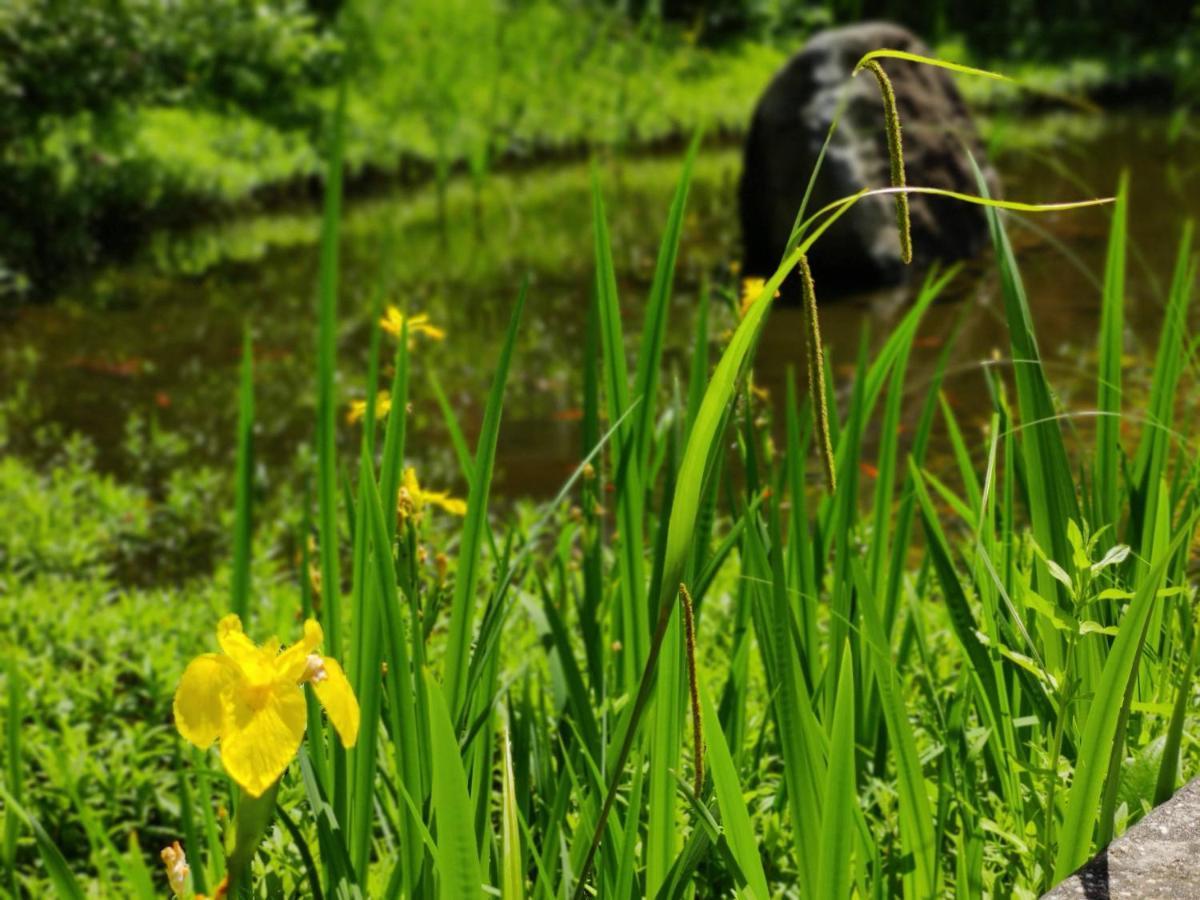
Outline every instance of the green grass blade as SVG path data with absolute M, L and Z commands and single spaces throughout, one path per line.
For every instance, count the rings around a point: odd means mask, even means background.
M 1071 550 L 1066 537 L 1066 521 L 1080 519 L 1072 472 L 1036 341 L 1029 304 L 1012 249 L 996 210 L 990 207 L 987 212 L 999 268 L 1001 286 L 1009 328 L 1020 419 L 1023 424 L 1021 445 L 1030 516 L 1035 540 L 1054 559 L 1069 559 Z M 1040 558 L 1036 563 L 1036 589 L 1045 598 L 1055 598 L 1065 607 L 1070 604 L 1066 593 Z M 1055 635 L 1047 635 L 1044 653 L 1048 666 L 1057 667 L 1062 663 L 1062 641 Z M 987 191 L 984 179 L 976 167 L 976 175 L 981 191 Z
M 459 559 L 451 611 L 445 669 L 447 700 L 458 718 L 465 712 L 462 708 L 467 688 L 465 681 L 469 660 L 468 654 L 475 609 L 475 593 L 480 573 L 480 554 L 484 537 L 488 530 L 487 514 L 496 447 L 502 414 L 505 387 L 527 292 L 527 285 L 523 283 L 496 368 L 476 451 L 473 480 L 468 498 L 468 507 L 460 545 Z
M 19 804 L 22 799 L 22 750 L 21 733 L 24 716 L 22 708 L 23 687 L 18 659 L 15 654 L 9 657 L 6 671 L 5 772 L 8 787 L 14 800 Z M 4 861 L 12 896 L 18 897 L 16 870 L 15 866 L 20 818 L 14 805 L 8 802 L 5 811 Z
M 423 797 L 422 756 L 421 740 L 424 735 L 417 719 L 418 711 L 414 696 L 413 667 L 407 648 L 401 599 L 398 589 L 390 535 L 382 505 L 369 471 L 369 463 L 364 458 L 362 480 L 367 526 L 363 531 L 370 534 L 371 551 L 370 557 L 374 564 L 373 577 L 368 579 L 368 599 L 375 600 L 365 621 L 372 629 L 383 632 L 382 642 L 386 648 L 388 667 L 387 680 L 390 691 L 387 698 L 388 728 L 396 759 L 394 773 L 406 791 L 416 797 Z M 421 825 L 420 821 L 402 813 L 400 832 L 404 853 L 408 854 L 405 875 L 409 885 L 418 877 L 422 849 L 416 839 Z M 381 704 L 379 679 L 377 675 L 369 687 L 364 682 L 364 689 L 373 692 L 367 696 L 378 710 Z M 366 751 L 360 738 L 358 752 L 368 759 L 373 759 L 375 750 Z M 419 628 L 414 622 L 413 631 L 419 635 Z M 379 672 L 377 662 L 372 672 Z M 420 645 L 414 635 L 414 646 Z M 367 784 L 365 775 L 360 783 Z
M 603 467 L 597 465 L 590 468 L 590 476 L 583 483 L 579 494 L 584 526 L 582 551 L 583 595 L 579 610 L 580 627 L 587 657 L 587 666 L 595 703 L 599 706 L 603 701 L 606 689 L 604 674 L 607 645 L 603 606 L 606 593 L 605 586 L 604 534 L 602 525 Z M 601 441 L 600 408 L 600 356 L 599 311 L 596 303 L 588 303 L 586 315 L 584 343 L 582 418 L 580 425 L 581 449 L 586 456 L 598 449 Z
M 23 807 L 7 789 L 0 785 L 0 796 L 4 799 L 6 807 L 11 810 L 26 823 L 33 833 L 38 851 L 50 881 L 54 886 L 58 897 L 68 900 L 84 900 L 85 894 L 62 853 L 37 819 Z
M 748 882 L 746 894 L 754 900 L 768 900 L 770 894 L 752 822 L 746 806 L 735 765 L 715 710 L 706 690 L 702 686 L 700 691 L 708 765 L 717 799 L 723 830 L 731 851 Z
M 998 730 L 1004 708 L 991 658 L 980 640 L 977 624 L 952 560 L 949 546 L 924 483 L 924 478 L 910 458 L 909 465 L 910 475 L 921 511 L 928 552 L 939 580 L 952 630 L 968 660 L 971 677 L 978 685 L 984 701 L 982 712 L 991 725 Z
M 177 741 L 174 761 L 179 790 L 180 805 L 179 809 L 180 825 L 183 835 L 185 848 L 196 854 L 200 852 L 201 843 L 198 828 L 200 816 L 195 806 L 189 781 L 187 768 L 184 763 L 181 744 Z M 205 868 L 201 863 L 192 867 L 192 881 L 195 891 L 199 893 L 207 893 L 207 879 L 205 875 Z
M 371 310 L 371 319 L 366 387 L 366 407 L 363 419 L 362 439 L 369 458 L 374 459 L 378 414 L 377 405 L 381 349 L 383 334 L 381 323 L 388 277 L 395 258 L 395 247 L 396 235 L 394 229 L 388 229 L 379 252 L 385 269 L 376 278 L 372 289 Z M 406 341 L 407 323 L 405 319 L 400 337 L 401 342 Z
M 1096 443 L 1093 479 L 1093 518 L 1097 524 L 1116 523 L 1119 517 L 1120 427 L 1122 382 L 1121 372 L 1123 349 L 1126 239 L 1128 172 L 1121 175 L 1110 229 L 1102 303 L 1098 354 Z M 1116 534 L 1110 534 L 1106 544 L 1116 543 Z
M 230 609 L 245 621 L 248 612 L 251 587 L 250 561 L 252 538 L 253 444 L 254 411 L 253 362 L 253 349 L 250 331 L 247 326 L 244 334 L 239 396 L 239 408 L 237 430 L 235 524 L 233 549 L 232 596 Z
M 1068 799 L 1054 871 L 1055 882 L 1063 880 L 1087 859 L 1100 809 L 1101 795 L 1110 779 L 1119 777 L 1119 771 L 1112 771 L 1110 757 L 1115 742 L 1124 740 L 1118 733 L 1118 724 L 1130 701 L 1128 688 L 1135 673 L 1146 635 L 1146 625 L 1171 558 L 1182 543 L 1190 538 L 1196 522 L 1194 515 L 1169 541 L 1170 524 L 1165 499 L 1161 499 L 1154 531 L 1152 564 L 1148 573 L 1142 578 L 1121 622 L 1120 630 L 1110 649 L 1079 745 L 1079 755 Z M 1159 494 L 1167 493 L 1163 484 Z
M 841 489 L 826 497 L 820 508 L 819 519 L 822 529 L 829 535 L 832 548 L 834 574 L 830 599 L 830 616 L 828 643 L 830 673 L 840 667 L 840 655 L 850 634 L 853 594 L 849 563 L 853 554 L 851 532 L 858 514 L 857 503 L 861 473 L 859 462 L 867 414 L 874 403 L 865 397 L 864 388 L 867 382 L 868 327 L 864 324 L 861 331 L 852 389 L 845 422 L 837 439 L 837 476 Z M 826 715 L 831 717 L 835 700 L 836 682 L 829 677 L 826 681 Z
M 339 85 L 333 121 L 326 175 L 318 276 L 317 403 L 316 441 L 317 449 L 318 545 L 323 592 L 321 609 L 326 651 L 335 658 L 342 658 L 341 585 L 339 568 L 336 433 L 337 400 L 335 374 L 340 227 L 342 191 L 342 164 L 347 95 L 347 86 L 344 78 Z M 332 782 L 329 786 L 334 818 L 341 822 L 347 820 L 349 797 L 349 775 L 345 751 L 335 737 L 331 742 Z M 323 752 L 313 734 L 311 742 L 314 754 Z
M 854 819 L 857 808 L 855 732 L 855 694 L 852 652 L 848 644 L 842 654 L 830 741 L 830 755 L 821 826 L 821 843 L 818 864 L 818 888 L 815 896 L 827 898 L 843 898 L 851 896 L 853 877 L 851 862 L 855 830 Z
M 428 373 L 428 382 L 441 412 L 461 471 L 468 485 L 472 485 L 474 478 L 474 465 L 467 442 L 453 408 L 448 399 L 434 370 L 430 369 Z
M 313 900 L 324 900 L 324 896 L 321 886 L 319 872 L 310 848 L 304 835 L 297 824 L 284 808 L 276 807 L 276 816 L 287 831 L 301 859 L 305 874 L 309 882 L 308 886 L 312 893 Z M 193 869 L 192 873 L 194 883 L 197 869 Z M 202 888 L 197 888 L 197 893 L 201 892 Z
M 502 780 L 501 821 L 502 843 L 500 860 L 501 874 L 501 900 L 525 900 L 525 880 L 522 862 L 519 822 L 519 814 L 516 801 L 516 789 L 513 773 L 512 748 L 507 726 L 502 731 Z
M 889 58 L 927 65 L 958 73 L 1012 84 L 1025 90 L 1045 96 L 1089 112 L 1099 112 L 1098 108 L 1085 99 L 1052 90 L 996 72 L 894 49 L 879 49 L 865 54 L 856 65 L 853 71 L 855 75 L 870 61 Z
M 898 456 L 898 447 L 901 415 L 904 398 L 904 385 L 911 339 L 905 344 L 893 367 L 885 400 L 877 458 L 873 507 L 873 534 L 869 554 L 872 583 L 879 584 L 882 577 L 884 564 L 889 555 L 888 549 L 893 515 L 893 497 Z
M 1003 74 L 903 51 L 888 49 L 879 49 L 865 54 L 858 62 L 853 71 L 855 75 L 870 61 L 880 59 L 895 59 L 924 64 L 938 67 L 961 74 L 966 74 L 1010 83 L 1019 84 L 1017 80 Z
M 802 673 L 803 663 L 792 635 L 791 611 L 784 581 L 781 554 L 777 552 L 768 557 L 758 522 L 754 520 L 746 529 L 743 551 L 747 560 L 746 575 L 755 580 L 754 599 L 754 628 L 768 683 L 773 685 L 772 710 L 784 762 L 784 781 L 791 820 L 792 841 L 798 861 L 819 858 L 822 794 L 826 771 L 826 747 L 822 744 L 825 737 L 814 715 L 815 706 Z M 798 880 L 805 893 L 815 890 L 817 873 L 814 866 L 799 868 Z
M 954 411 L 944 393 L 939 393 L 938 400 L 946 430 L 964 489 L 965 499 L 970 519 L 978 519 L 981 513 L 982 493 L 968 449 L 964 440 Z
M 1153 803 L 1157 806 L 1167 801 L 1174 794 L 1177 784 L 1180 765 L 1180 753 L 1186 716 L 1194 682 L 1194 675 L 1200 660 L 1200 629 L 1196 629 L 1191 652 L 1182 673 L 1166 735 L 1161 763 L 1154 794 Z
M 642 335 L 632 396 L 642 398 L 632 426 L 641 470 L 646 473 L 649 460 L 650 441 L 657 404 L 658 381 L 666 332 L 667 317 L 692 171 L 700 144 L 700 133 L 692 138 L 687 150 L 664 230 L 643 322 Z
M 886 635 L 891 635 L 902 590 L 902 580 L 916 507 L 916 500 L 911 473 L 906 472 L 899 506 L 896 512 L 891 557 L 888 566 L 886 586 L 881 589 L 883 599 L 882 624 Z M 923 464 L 936 409 L 936 398 L 939 394 L 958 327 L 957 323 L 936 362 L 925 399 L 915 427 L 909 456 L 919 468 Z M 962 313 L 957 322 L 962 321 Z
M 315 771 L 306 751 L 302 748 L 299 753 L 300 766 L 305 792 L 316 827 L 321 856 L 325 865 L 328 881 L 326 893 L 331 896 L 361 899 L 362 894 L 348 854 L 343 830 L 316 776 Z
M 601 746 L 601 735 L 589 694 L 571 648 L 567 627 L 551 596 L 549 589 L 543 584 L 541 592 L 542 607 L 550 634 L 550 639 L 556 654 L 566 688 L 568 701 L 573 711 L 577 727 L 589 754 L 594 758 L 599 758 Z
M 352 773 L 351 796 L 346 824 L 351 862 L 357 872 L 367 872 L 372 827 L 381 701 L 380 667 L 382 659 L 382 630 L 380 625 L 379 598 L 382 592 L 378 577 L 378 567 L 368 566 L 368 554 L 386 552 L 390 562 L 390 542 L 382 550 L 371 541 L 372 532 L 367 523 L 369 502 L 368 489 L 374 484 L 372 467 L 364 443 L 360 465 L 356 537 L 354 549 L 354 651 L 350 659 L 354 691 L 360 706 L 360 736 L 352 753 Z
M 830 202 L 813 214 L 797 227 L 792 239 L 796 244 L 796 249 L 785 257 L 784 263 L 793 266 L 800 253 L 804 252 L 800 244 L 811 246 L 814 238 L 833 224 L 829 219 L 821 220 L 827 216 L 837 217 L 861 200 L 868 197 L 902 194 L 918 194 L 945 198 L 982 207 L 990 211 L 1002 210 L 1026 213 L 1047 213 L 1068 211 L 1109 204 L 1114 200 L 1110 197 L 1052 203 L 1034 203 L 1023 201 L 994 199 L 985 194 L 977 195 L 944 189 L 909 185 L 902 187 L 865 188 L 855 193 Z
M 893 663 L 890 646 L 879 617 L 875 598 L 859 561 L 853 563 L 856 586 L 862 599 L 858 607 L 865 629 L 865 645 L 872 659 L 872 668 L 890 740 L 895 756 L 901 840 L 904 853 L 913 859 L 911 875 L 905 875 L 905 897 L 921 898 L 936 896 L 938 883 L 937 848 L 927 790 L 915 736 L 906 707 L 903 685 Z
M 440 686 L 427 670 L 424 674 L 429 702 L 429 722 L 433 767 L 432 800 L 436 818 L 439 873 L 439 896 L 447 900 L 480 896 L 483 879 L 480 869 L 478 848 L 475 841 L 474 808 L 469 795 L 461 757 L 447 703 Z
M 616 886 L 613 896 L 636 896 L 634 892 L 634 874 L 636 866 L 636 851 L 639 840 L 639 831 L 636 818 L 642 808 L 642 799 L 645 780 L 643 767 L 640 759 L 635 752 L 632 770 L 631 783 L 628 795 L 628 809 L 638 813 L 630 815 L 624 830 L 624 842 L 620 852 L 616 875 L 613 880 Z
M 409 358 L 407 320 L 402 326 L 394 361 L 394 372 L 390 395 L 392 404 L 385 431 L 379 479 L 379 491 L 381 499 L 386 497 L 389 507 L 397 498 L 402 475 L 407 437 Z M 395 535 L 396 518 L 389 515 L 386 519 L 389 535 Z
M 1140 521 L 1131 522 L 1130 542 L 1140 542 L 1142 559 L 1148 559 L 1149 544 L 1156 515 L 1157 485 L 1167 477 L 1167 466 L 1179 379 L 1188 358 L 1185 348 L 1188 312 L 1196 276 L 1197 264 L 1192 252 L 1193 223 L 1187 222 L 1183 228 L 1168 298 L 1164 324 L 1154 365 L 1147 419 L 1133 464 L 1133 485 L 1143 512 Z
M 342 159 L 346 102 L 346 87 L 344 81 L 339 89 L 326 176 L 325 201 L 321 233 L 318 296 L 317 395 L 318 511 L 319 548 L 324 596 L 322 604 L 326 645 L 331 655 L 341 657 L 340 581 L 338 562 L 336 433 L 336 415 L 337 405 L 335 383 L 339 247 L 342 183 Z
M 218 883 L 225 873 L 225 862 L 223 848 L 218 828 L 216 813 L 212 802 L 200 803 L 201 816 L 205 831 L 205 845 L 208 852 L 208 862 L 206 872 L 208 883 Z M 197 792 L 198 797 L 212 797 L 208 771 L 203 762 L 204 757 L 196 747 L 188 747 L 190 767 L 196 776 Z
M 619 619 L 623 631 L 622 688 L 631 689 L 646 658 L 649 635 L 649 611 L 645 602 L 643 540 L 645 524 L 643 518 L 644 495 L 637 432 L 633 421 L 628 421 L 619 431 L 610 452 L 613 487 L 616 493 L 617 521 L 622 537 L 618 559 Z M 598 307 L 606 403 L 609 421 L 618 422 L 631 404 L 626 357 L 614 267 L 604 204 L 597 171 L 593 170 L 593 226 L 595 265 L 595 302 Z
M 700 290 L 699 305 L 697 310 L 688 384 L 685 437 L 689 434 L 700 406 L 707 381 L 709 357 L 709 340 L 708 335 L 709 313 L 711 302 L 711 291 L 707 281 L 703 281 Z
M 677 820 L 677 793 L 673 773 L 679 769 L 684 730 L 683 716 L 685 689 L 683 628 L 680 616 L 672 616 L 661 644 L 662 664 L 655 689 L 653 725 L 649 760 L 650 772 L 648 791 L 649 810 L 647 823 L 646 860 L 646 888 L 648 894 L 655 895 L 665 880 L 678 851 L 679 833 L 674 824 Z
M 159 895 L 154 886 L 150 872 L 145 863 L 144 856 L 137 837 L 137 832 L 130 832 L 128 838 L 128 847 L 122 862 L 122 868 L 125 873 L 128 884 L 142 900 L 156 900 Z

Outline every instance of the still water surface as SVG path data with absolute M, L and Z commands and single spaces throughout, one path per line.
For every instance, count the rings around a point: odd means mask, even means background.
M 157 236 L 143 261 L 91 277 L 49 305 L 25 308 L 0 325 L 0 380 L 8 397 L 21 397 L 9 423 L 11 449 L 39 457 L 47 434 L 81 432 L 96 442 L 101 466 L 118 471 L 132 463 L 121 449 L 127 420 L 135 414 L 181 436 L 194 459 L 223 467 L 231 458 L 241 331 L 248 322 L 255 344 L 258 456 L 266 478 L 306 454 L 313 428 L 317 215 L 307 209 Z M 372 299 L 381 288 L 387 301 L 425 312 L 448 333 L 444 343 L 419 342 L 415 350 L 410 455 L 432 481 L 456 485 L 456 465 L 428 379 L 437 376 L 471 441 L 476 432 L 504 328 L 522 276 L 530 279 L 529 302 L 510 381 L 494 490 L 508 498 L 552 495 L 580 458 L 579 417 L 584 325 L 592 277 L 589 167 L 577 162 L 494 177 L 478 205 L 466 184 L 452 187 L 446 232 L 437 223 L 435 199 L 428 190 L 404 189 L 350 203 L 344 224 L 338 387 L 343 404 L 363 396 Z M 1009 198 L 1045 202 L 1111 194 L 1123 169 L 1131 171 L 1131 253 L 1127 307 L 1127 358 L 1133 392 L 1152 359 L 1182 220 L 1200 211 L 1199 141 L 1185 133 L 1170 137 L 1162 115 L 1128 111 L 1091 117 L 1075 114 L 1016 121 L 994 129 L 1000 147 L 994 158 Z M 1044 356 L 1065 409 L 1083 411 L 1093 405 L 1094 352 L 1109 211 L 1100 209 L 1009 219 Z M 730 264 L 740 256 L 735 199 L 741 157 L 736 148 L 716 147 L 701 153 L 689 204 L 669 325 L 667 365 L 683 377 L 698 293 L 707 284 L 716 302 L 709 330 L 713 361 L 735 317 L 728 303 L 738 286 Z M 907 377 L 912 414 L 923 400 L 934 363 L 956 325 L 945 390 L 971 443 L 990 413 L 980 366 L 1009 355 L 991 254 L 967 264 L 923 323 Z M 601 165 L 631 360 L 679 159 L 660 156 Z M 918 272 L 911 285 L 824 302 L 821 313 L 840 394 L 845 395 L 862 329 L 877 346 L 907 307 L 921 279 Z M 755 377 L 780 402 L 789 366 L 803 371 L 800 311 L 775 308 L 758 349 Z M 345 450 L 356 447 L 356 429 L 340 416 Z

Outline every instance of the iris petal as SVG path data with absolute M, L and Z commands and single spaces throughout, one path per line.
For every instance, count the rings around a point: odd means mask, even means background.
M 465 516 L 468 507 L 464 500 L 450 496 L 448 492 L 440 491 L 438 492 L 426 492 L 423 499 L 426 503 L 430 503 L 439 507 L 449 514 L 459 516 Z
M 324 676 L 320 681 L 315 680 L 311 682 L 320 702 L 334 726 L 344 746 L 351 747 L 356 743 L 360 719 L 360 710 L 351 686 L 342 668 L 336 659 L 326 656 L 323 660 Z
M 173 706 L 175 723 L 180 734 L 188 741 L 203 749 L 211 745 L 223 732 L 226 720 L 226 712 L 222 697 L 228 687 L 240 680 L 241 674 L 235 665 L 226 657 L 212 653 L 199 656 L 189 664 L 182 677 L 175 693 Z
M 282 774 L 299 749 L 306 725 L 306 707 L 302 691 L 293 684 L 278 681 L 268 686 L 248 688 L 252 691 L 265 691 L 260 703 L 249 703 L 244 692 L 240 699 L 231 699 L 227 706 L 229 718 L 226 730 L 221 739 L 221 754 L 226 772 L 251 796 L 261 796 Z
M 285 650 L 275 661 L 275 667 L 279 678 L 293 684 L 299 681 L 304 672 L 307 658 L 323 641 L 323 631 L 318 622 L 310 618 L 305 623 L 303 637 Z
M 223 652 L 244 669 L 251 669 L 260 662 L 262 654 L 259 648 L 244 634 L 240 618 L 235 614 L 230 614 L 225 616 L 219 621 L 217 631 L 218 642 Z

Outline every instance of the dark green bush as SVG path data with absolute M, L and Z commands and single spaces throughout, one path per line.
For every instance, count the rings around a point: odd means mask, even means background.
M 335 79 L 340 63 L 339 45 L 329 28 L 330 4 L 321 4 L 317 14 L 294 0 L 250 4 L 239 0 L 107 0 L 90 4 L 67 0 L 13 0 L 0 6 L 0 286 L 20 284 L 14 273 L 24 273 L 38 288 L 50 285 L 56 275 L 93 259 L 99 250 L 118 251 L 128 248 L 170 196 L 171 186 L 130 147 L 131 114 L 139 107 L 162 105 L 236 111 L 284 128 L 316 128 L 317 117 L 312 90 Z

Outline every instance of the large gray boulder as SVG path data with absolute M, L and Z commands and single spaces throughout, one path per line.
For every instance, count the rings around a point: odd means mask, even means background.
M 864 187 L 888 187 L 890 170 L 880 85 L 869 71 L 850 77 L 857 60 L 871 50 L 887 48 L 928 56 L 930 51 L 913 33 L 892 23 L 872 22 L 820 32 L 777 73 L 757 104 L 746 142 L 739 195 L 744 247 L 743 270 L 746 275 L 769 276 L 778 265 L 810 176 L 844 88 L 850 92 L 840 124 L 828 148 L 806 214 Z M 965 103 L 946 69 L 887 58 L 881 62 L 894 87 L 901 125 L 908 184 L 979 193 L 964 144 L 969 147 L 995 189 L 996 185 Z M 893 196 L 865 197 L 822 236 L 809 255 L 819 296 L 895 283 L 907 276 L 901 258 Z M 973 256 L 988 242 L 987 220 L 981 208 L 948 199 L 909 194 L 915 264 Z M 795 293 L 795 277 L 789 277 L 784 296 Z

